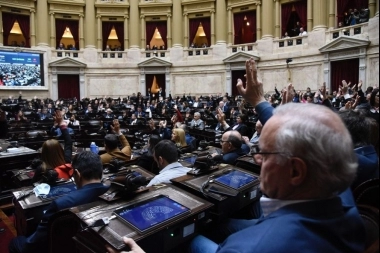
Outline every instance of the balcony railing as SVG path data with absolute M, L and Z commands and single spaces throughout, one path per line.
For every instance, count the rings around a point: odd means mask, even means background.
M 293 46 L 302 45 L 306 43 L 307 43 L 308 38 L 307 34 L 306 36 L 301 36 L 286 38 L 277 40 L 273 40 L 278 43 L 278 47 L 280 48 L 285 47 L 289 47 Z
M 186 50 L 184 50 L 185 56 L 192 57 L 201 56 L 212 55 L 212 48 L 208 47 L 209 48 L 190 48 Z
M 98 53 L 99 58 L 102 59 L 121 59 L 126 58 L 127 52 L 123 51 L 102 51 Z
M 146 58 L 157 57 L 162 57 L 160 58 L 168 57 L 168 55 L 169 51 L 165 50 L 146 50 L 144 53 L 144 54 Z
M 330 40 L 335 39 L 341 36 L 353 36 L 363 34 L 367 32 L 368 22 L 360 24 L 351 26 L 349 26 L 332 30 L 328 31 L 329 34 L 330 32 L 330 37 L 329 35 Z
M 256 49 L 257 44 L 255 43 L 250 43 L 248 44 L 243 44 L 233 45 L 229 48 L 231 48 L 231 53 L 242 52 L 242 51 L 244 52 L 255 51 Z
M 55 54 L 53 50 L 53 55 L 54 55 L 58 58 L 68 57 L 73 58 L 79 58 L 81 57 L 80 53 L 81 55 L 80 51 L 76 50 L 57 50 L 56 49 Z
M 147 3 L 170 3 L 173 1 L 171 0 L 140 0 L 141 5 L 142 4 Z

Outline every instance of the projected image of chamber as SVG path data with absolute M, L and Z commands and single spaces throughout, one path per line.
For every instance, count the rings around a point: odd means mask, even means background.
M 42 54 L 36 53 L 16 52 L 0 51 L 0 86 L 15 86 L 19 87 L 26 86 L 44 86 L 43 77 L 43 69 Z
M 190 209 L 175 201 L 163 195 L 159 195 L 151 199 L 118 209 L 114 212 L 120 219 L 133 227 L 142 233 L 146 232 L 154 228 L 155 228 L 161 224 L 166 223 L 172 220 L 190 212 Z

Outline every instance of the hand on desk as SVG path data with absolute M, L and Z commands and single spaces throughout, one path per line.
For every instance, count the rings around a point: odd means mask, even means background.
M 137 244 L 133 239 L 125 237 L 123 237 L 123 240 L 126 245 L 132 250 L 128 251 L 123 251 L 119 252 L 113 249 L 112 248 L 111 246 L 107 245 L 106 244 L 107 252 L 110 253 L 129 253 L 127 252 L 134 253 L 145 253 Z

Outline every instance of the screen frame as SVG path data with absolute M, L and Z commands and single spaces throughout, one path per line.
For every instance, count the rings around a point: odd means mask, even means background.
M 18 91 L 33 90 L 49 91 L 49 86 L 47 80 L 48 80 L 47 57 L 47 52 L 45 51 L 38 50 L 34 50 L 30 48 L 10 48 L 0 47 L 0 52 L 11 53 L 32 54 L 39 54 L 40 62 L 40 70 L 41 86 L 0 86 L 0 90 L 4 90 L 4 91 L 8 90 L 12 91 L 16 90 Z
M 227 172 L 229 173 L 223 173 L 217 176 L 213 179 L 213 182 L 220 185 L 230 188 L 230 189 L 239 190 L 245 187 L 249 184 L 254 182 L 259 179 L 258 178 L 258 177 L 249 173 L 238 170 L 231 170 Z M 232 186 L 220 181 L 220 178 L 230 175 L 232 173 L 240 173 L 246 175 L 247 175 L 253 178 L 253 180 L 243 185 L 238 188 Z
M 183 217 L 191 213 L 191 209 L 180 203 L 179 202 L 172 199 L 168 196 L 166 195 L 160 194 L 144 200 L 128 205 L 118 208 L 112 213 L 116 215 L 116 216 L 121 222 L 126 224 L 136 230 L 139 234 L 144 234 L 164 225 L 168 225 L 170 223 L 174 220 L 176 220 L 181 217 Z M 174 215 L 174 216 L 167 219 L 156 224 L 152 225 L 145 229 L 141 229 L 120 215 L 121 211 L 126 209 L 137 208 L 143 205 L 158 199 L 160 199 L 161 198 L 165 198 L 181 206 L 186 208 L 187 210 L 179 214 Z

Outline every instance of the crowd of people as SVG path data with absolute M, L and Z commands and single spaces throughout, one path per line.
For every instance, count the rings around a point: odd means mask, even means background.
M 107 190 L 99 186 L 99 165 L 85 167 L 90 158 L 100 164 L 107 164 L 114 158 L 126 161 L 132 159 L 133 152 L 128 140 L 121 131 L 121 122 L 148 128 L 148 142 L 138 164 L 157 175 L 146 185 L 170 183 L 170 179 L 187 174 L 190 169 L 177 162 L 180 155 L 194 150 L 198 142 L 190 135 L 189 128 L 214 130 L 222 132 L 219 142 L 221 153 L 211 153 L 208 158 L 217 163 L 234 164 L 239 157 L 249 154 L 261 168 L 260 188 L 264 195 L 257 206 L 258 212 L 249 220 L 229 220 L 195 238 L 190 245 L 190 252 L 289 252 L 298 251 L 306 245 L 312 245 L 309 252 L 363 252 L 365 238 L 364 227 L 350 191 L 365 180 L 379 177 L 378 159 L 379 149 L 379 91 L 378 87 L 369 87 L 363 92 L 363 81 L 353 84 L 343 80 L 339 90 L 329 94 L 324 83 L 316 92 L 309 88 L 304 92 L 298 91 L 290 84 L 272 94 L 264 94 L 262 83 L 257 79 L 257 66 L 252 58 L 246 64 L 246 86 L 240 78 L 236 83 L 241 96 L 232 97 L 228 95 L 189 96 L 165 97 L 154 94 L 143 95 L 139 93 L 123 98 L 68 99 L 55 101 L 35 98 L 30 101 L 24 101 L 21 96 L 17 100 L 21 110 L 7 114 L 8 121 L 29 121 L 22 113 L 28 111 L 36 112 L 36 120 L 54 119 L 56 129 L 60 129 L 65 145 L 61 148 L 56 140 L 48 140 L 43 144 L 41 159 L 36 175 L 36 181 L 50 170 L 55 170 L 61 178 L 77 177 L 79 185 L 78 194 L 91 185 L 98 190 L 91 191 L 91 196 Z M 71 153 L 72 141 L 68 130 L 75 119 L 84 120 L 98 119 L 109 122 L 104 127 L 105 153 L 95 158 L 88 152 L 81 153 L 72 161 L 66 154 Z M 10 252 L 24 252 L 40 250 L 46 227 L 42 223 L 33 236 L 26 238 L 18 238 L 10 244 Z M 54 201 L 48 209 L 56 211 L 68 206 L 66 199 L 70 196 Z M 131 239 L 124 239 L 134 253 L 144 251 Z M 10 98 L 3 100 L 3 105 L 13 105 L 16 99 Z M 69 205 L 79 205 L 89 201 L 80 198 Z M 50 218 L 51 211 L 44 214 L 43 221 Z M 108 252 L 116 252 L 109 247 Z

